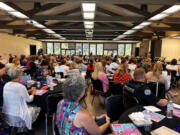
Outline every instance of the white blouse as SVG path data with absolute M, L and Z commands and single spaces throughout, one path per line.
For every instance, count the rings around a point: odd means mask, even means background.
M 27 102 L 29 102 L 33 101 L 34 96 L 29 96 L 29 95 L 25 86 L 17 82 L 9 82 L 4 85 L 3 99 L 3 113 L 14 116 L 18 116 L 19 117 L 23 120 L 24 120 L 28 129 L 31 129 L 32 127 L 32 113 L 27 104 Z
M 175 75 L 180 76 L 178 70 L 178 65 L 168 65 L 165 67 L 169 70 L 173 70 L 177 71 L 177 74 Z

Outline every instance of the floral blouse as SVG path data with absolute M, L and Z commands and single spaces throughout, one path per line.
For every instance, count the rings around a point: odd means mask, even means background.
M 84 127 L 79 128 L 75 126 L 74 127 L 73 121 L 75 117 L 75 116 L 80 109 L 82 109 L 81 105 L 79 103 L 75 102 L 70 102 L 65 99 L 62 100 L 58 103 L 56 117 L 56 124 L 58 128 L 59 134 L 62 135 L 88 135 L 88 134 Z

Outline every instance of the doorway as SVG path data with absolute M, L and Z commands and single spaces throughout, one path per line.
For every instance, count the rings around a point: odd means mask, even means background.
M 30 45 L 30 55 L 36 55 L 36 45 Z

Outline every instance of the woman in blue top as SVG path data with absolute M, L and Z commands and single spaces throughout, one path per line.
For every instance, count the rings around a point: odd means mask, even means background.
M 86 135 L 90 134 L 97 135 L 101 134 L 108 128 L 110 124 L 110 120 L 108 116 L 104 114 L 96 118 L 98 119 L 105 118 L 105 123 L 99 127 L 96 123 L 93 117 L 87 110 L 83 109 L 79 103 L 80 100 L 84 97 L 85 91 L 85 81 L 83 77 L 81 75 L 77 74 L 76 76 L 72 76 L 65 81 L 63 87 L 64 95 L 64 99 L 59 102 L 57 108 L 56 119 L 56 123 L 60 135 Z

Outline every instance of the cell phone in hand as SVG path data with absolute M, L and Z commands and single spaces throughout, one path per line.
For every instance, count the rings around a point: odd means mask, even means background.
M 96 122 L 98 126 L 100 126 L 106 123 L 106 117 L 102 117 L 102 118 L 97 120 Z

